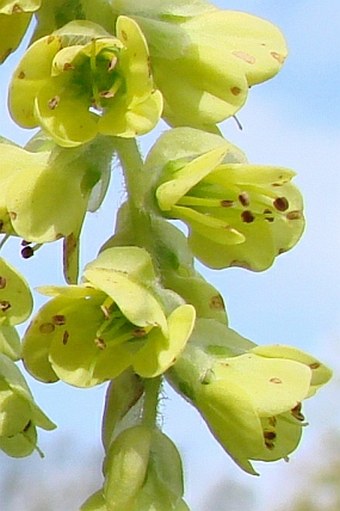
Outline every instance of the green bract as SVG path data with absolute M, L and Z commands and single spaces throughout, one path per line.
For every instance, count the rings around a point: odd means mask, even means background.
M 0 4 L 0 63 L 4 62 L 7 57 L 16 49 L 24 35 L 28 26 L 32 16 L 32 12 L 38 10 L 41 4 L 41 0 L 3 0 Z
M 308 397 L 329 380 L 331 372 L 317 360 L 297 349 L 278 345 L 252 348 L 242 354 L 235 356 L 237 345 L 241 350 L 242 346 L 236 334 L 231 331 L 225 345 L 207 339 L 206 334 L 207 325 L 206 320 L 200 320 L 195 329 L 191 341 L 181 358 L 171 371 L 172 381 L 180 391 L 186 395 L 199 410 L 213 434 L 239 466 L 251 474 L 256 473 L 249 460 L 273 461 L 287 457 L 297 446 L 300 440 L 304 418 L 301 412 L 301 402 Z
M 166 371 L 174 362 L 183 349 L 191 333 L 195 319 L 195 310 L 191 305 L 181 304 L 166 314 L 155 290 L 157 284 L 150 257 L 145 250 L 135 247 L 121 247 L 107 250 L 86 267 L 84 275 L 89 284 L 65 288 L 47 287 L 41 291 L 54 297 L 39 312 L 28 329 L 24 337 L 23 356 L 26 367 L 36 377 L 45 381 L 54 381 L 59 378 L 76 386 L 91 386 L 115 377 L 130 366 L 142 377 L 154 377 Z
M 289 182 L 295 174 L 291 170 L 279 167 L 252 165 L 240 161 L 236 148 L 222 139 L 218 146 L 197 156 L 186 159 L 170 160 L 164 167 L 159 179 L 161 183 L 157 188 L 156 195 L 160 210 L 169 217 L 183 220 L 190 227 L 189 243 L 194 255 L 211 268 L 222 268 L 230 266 L 239 266 L 258 271 L 268 268 L 273 262 L 276 256 L 292 248 L 300 238 L 304 226 L 302 197 L 296 187 Z M 165 134 L 153 151 L 152 160 L 161 152 L 167 137 L 174 136 Z
M 23 377 L 19 370 L 9 358 L 0 353 L 0 448 L 11 456 L 20 457 L 29 455 L 36 447 L 37 441 L 36 426 L 49 430 L 54 429 L 55 425 L 51 422 L 35 403 Z
M 175 446 L 168 437 L 155 428 L 154 430 L 142 425 L 138 425 L 129 428 L 120 433 L 110 446 L 104 465 L 105 482 L 102 490 L 98 491 L 87 500 L 81 508 L 81 511 L 186 511 L 188 508 L 182 498 L 183 494 L 183 480 L 181 459 Z
M 117 21 L 117 37 L 113 37 L 100 26 L 88 21 L 77 21 L 71 22 L 51 35 L 37 40 L 27 51 L 15 72 L 11 83 L 9 103 L 12 116 L 23 127 L 31 128 L 39 125 L 61 146 L 70 147 L 80 145 L 93 139 L 98 133 L 129 138 L 148 132 L 157 124 L 162 111 L 162 97 L 159 91 L 155 90 L 150 72 L 148 49 L 143 35 L 137 24 L 132 19 L 122 16 Z
M 119 0 L 111 3 L 114 12 L 127 14 L 135 19 L 143 30 L 149 46 L 155 82 L 164 96 L 164 117 L 172 126 L 189 126 L 215 131 L 215 124 L 235 114 L 246 101 L 249 87 L 273 77 L 280 69 L 287 55 L 287 50 L 284 38 L 278 28 L 263 19 L 244 13 L 217 9 L 208 2 L 154 1 L 147 5 L 143 2 Z

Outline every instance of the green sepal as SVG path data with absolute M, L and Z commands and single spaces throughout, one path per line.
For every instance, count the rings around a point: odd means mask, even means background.
M 21 274 L 13 267 L 2 258 L 0 258 L 0 325 L 15 325 L 24 322 L 31 314 L 33 306 L 33 298 L 28 284 Z
M 137 3 L 133 0 L 116 0 L 112 5 L 112 9 L 115 14 L 124 14 L 132 16 L 138 16 L 153 19 L 165 19 L 177 18 L 181 21 L 186 18 L 190 18 L 199 15 L 215 10 L 215 7 L 205 0 L 197 0 L 189 2 L 186 0 L 150 0 L 147 2 L 141 3 Z
M 0 321 L 0 353 L 4 354 L 9 358 L 14 361 L 18 361 L 21 357 L 21 347 L 20 338 L 16 330 L 13 326 L 4 324 L 6 320 L 4 318 L 1 324 Z
M 51 33 L 75 19 L 80 20 L 84 17 L 82 6 L 82 0 L 50 0 L 46 1 L 43 1 L 41 7 L 36 15 L 37 23 L 31 40 L 34 41 L 42 37 Z
M 108 510 L 103 492 L 103 490 L 99 490 L 96 492 L 87 499 L 83 504 L 80 509 L 80 511 L 108 511 Z

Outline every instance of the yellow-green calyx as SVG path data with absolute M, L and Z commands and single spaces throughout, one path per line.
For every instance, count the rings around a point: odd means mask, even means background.
M 208 266 L 215 268 L 239 266 L 258 271 L 268 268 L 273 262 L 276 256 L 292 248 L 300 238 L 304 225 L 302 198 L 298 190 L 291 182 L 294 172 L 285 168 L 269 166 L 251 165 L 245 162 L 239 162 L 229 158 L 235 149 L 227 142 L 189 161 L 171 161 L 164 168 L 160 178 L 161 182 L 156 191 L 156 197 L 160 210 L 169 217 L 183 220 L 189 227 L 189 243 L 194 255 Z
M 54 429 L 55 425 L 50 421 L 35 403 L 25 381 L 16 365 L 5 354 L 0 354 L 0 449 L 9 455 L 15 457 L 19 457 L 28 456 L 37 446 L 37 439 L 36 426 L 49 430 Z
M 242 469 L 252 474 L 256 474 L 250 460 L 273 461 L 286 458 L 298 445 L 305 422 L 302 412 L 302 401 L 311 396 L 331 378 L 331 371 L 312 356 L 292 347 L 276 345 L 251 348 L 248 352 L 234 356 L 227 356 L 241 348 L 239 337 L 236 333 L 229 330 L 228 339 L 229 345 L 217 344 L 206 338 L 207 322 L 201 319 L 194 332 L 192 340 L 176 365 L 171 369 L 170 378 L 177 388 L 188 397 L 201 413 L 211 431 L 224 448 Z
M 105 251 L 93 262 L 88 265 L 84 273 L 87 284 L 65 288 L 47 287 L 40 289 L 44 294 L 53 295 L 52 299 L 40 310 L 25 334 L 23 349 L 23 357 L 27 369 L 38 378 L 44 381 L 54 381 L 59 378 L 71 384 L 82 387 L 91 386 L 113 378 L 131 366 L 138 375 L 145 377 L 155 377 L 168 369 L 183 350 L 192 330 L 195 319 L 195 309 L 190 305 L 180 304 L 166 314 L 159 298 L 153 289 L 157 284 L 150 257 L 145 250 L 135 247 L 117 247 Z
M 117 21 L 116 29 L 117 37 L 111 36 L 102 27 L 88 21 L 77 21 L 71 22 L 52 34 L 36 41 L 26 52 L 14 74 L 10 88 L 10 111 L 17 123 L 24 127 L 31 128 L 39 125 L 61 146 L 70 147 L 79 145 L 91 140 L 99 133 L 107 135 L 126 137 L 134 137 L 150 131 L 157 123 L 162 111 L 162 97 L 159 91 L 155 90 L 150 72 L 148 49 L 143 35 L 137 24 L 132 19 L 122 16 Z
M 33 13 L 34 11 L 38 10 L 41 4 L 41 0 L 3 0 L 0 5 L 0 64 L 4 62 L 9 55 L 18 47 L 27 29 Z

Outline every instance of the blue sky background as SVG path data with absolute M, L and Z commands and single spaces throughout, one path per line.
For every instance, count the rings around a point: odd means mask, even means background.
M 298 175 L 295 181 L 304 194 L 307 220 L 307 227 L 303 238 L 295 249 L 279 257 L 272 269 L 260 274 L 232 268 L 221 272 L 203 270 L 206 277 L 220 289 L 226 300 L 231 326 L 245 336 L 260 344 L 278 343 L 291 344 L 309 351 L 327 362 L 337 371 L 333 383 L 305 407 L 311 426 L 307 429 L 302 447 L 292 456 L 290 463 L 256 464 L 262 478 L 254 478 L 242 473 L 225 454 L 211 436 L 196 412 L 170 391 L 163 405 L 163 421 L 165 429 L 178 444 L 184 455 L 187 486 L 187 499 L 193 511 L 212 511 L 205 499 L 208 490 L 221 481 L 225 486 L 225 496 L 227 504 L 228 480 L 235 481 L 256 493 L 256 502 L 251 511 L 263 510 L 265 501 L 270 498 L 272 503 L 288 501 L 293 490 L 294 480 L 304 460 L 309 460 L 315 440 L 332 428 L 339 428 L 340 418 L 336 395 L 339 383 L 337 347 L 340 341 L 339 212 L 340 182 L 339 176 L 340 122 L 340 8 L 338 0 L 296 0 L 288 4 L 282 0 L 240 0 L 236 2 L 219 0 L 214 3 L 222 8 L 242 10 L 266 18 L 279 26 L 285 34 L 291 53 L 281 73 L 274 79 L 251 90 L 247 104 L 238 114 L 244 130 L 239 131 L 233 120 L 223 123 L 224 135 L 245 151 L 252 163 L 274 164 L 293 168 Z M 28 377 L 36 400 L 59 426 L 56 433 L 40 434 L 40 443 L 48 458 L 60 438 L 73 439 L 66 453 L 76 470 L 86 458 L 88 450 L 100 448 L 100 425 L 104 386 L 89 390 L 74 389 L 60 383 L 49 386 L 34 382 Z M 10 242 L 2 253 L 28 276 L 32 285 L 62 282 L 58 243 L 45 247 L 32 260 L 22 261 L 18 256 L 18 245 Z M 117 174 L 104 205 L 99 212 L 89 216 L 83 242 L 83 262 L 94 258 L 98 248 L 112 230 L 112 204 L 118 205 L 124 194 Z M 32 134 L 16 127 L 9 119 L 2 100 L 0 107 L 1 135 L 23 143 Z M 1 98 L 6 96 L 7 76 L 19 58 L 15 54 L 0 69 Z M 0 455 L 0 478 L 7 465 L 4 456 Z M 150 136 L 142 138 L 145 151 L 152 141 Z M 283 491 L 271 491 L 278 481 Z M 28 467 L 31 461 L 24 460 L 15 462 Z M 92 470 L 100 470 L 99 462 Z M 40 473 L 44 467 L 36 464 Z M 20 508 L 13 507 L 7 511 L 15 511 Z

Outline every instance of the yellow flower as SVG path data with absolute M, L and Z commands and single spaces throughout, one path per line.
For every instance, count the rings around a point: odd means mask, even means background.
M 11 83 L 9 101 L 11 114 L 18 124 L 29 129 L 39 125 L 60 145 L 66 147 L 76 146 L 92 140 L 98 133 L 115 136 L 128 137 L 144 134 L 154 128 L 160 117 L 162 110 L 162 97 L 159 91 L 155 90 L 150 72 L 148 48 L 144 36 L 136 23 L 132 19 L 122 16 L 117 21 L 117 37 L 112 36 L 98 25 L 87 21 L 77 21 L 71 22 L 52 34 L 38 40 L 28 49 L 15 72 Z

